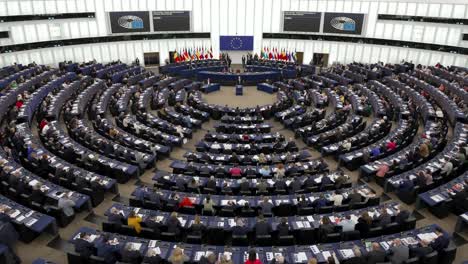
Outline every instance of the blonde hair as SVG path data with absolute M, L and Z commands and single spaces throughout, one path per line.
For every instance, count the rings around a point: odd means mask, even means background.
M 308 264 L 317 264 L 317 259 L 315 258 L 310 258 L 307 263 Z

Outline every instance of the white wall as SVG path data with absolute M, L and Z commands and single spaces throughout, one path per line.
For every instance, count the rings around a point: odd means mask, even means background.
M 95 59 L 100 62 L 109 62 L 119 59 L 123 62 L 127 63 L 131 63 L 138 57 L 143 64 L 143 52 L 160 52 L 160 60 L 163 62 L 168 59 L 169 51 L 179 50 L 185 47 L 194 47 L 209 46 L 211 41 L 208 39 L 184 39 L 176 40 L 172 39 L 170 40 L 154 40 L 134 41 L 114 42 L 84 45 L 66 46 L 17 52 L 1 54 L 0 59 L 0 65 L 8 65 L 15 62 L 27 64 L 33 61 L 39 64 L 54 65 L 61 61 L 74 61 L 78 62 L 89 61 Z
M 192 10 L 193 32 L 211 32 L 211 44 L 216 57 L 218 53 L 220 35 L 254 35 L 254 50 L 258 53 L 263 46 L 267 46 L 268 40 L 262 41 L 263 32 L 274 33 L 281 32 L 281 19 L 283 11 L 354 12 L 367 14 L 364 32 L 364 37 L 413 41 L 455 46 L 468 47 L 468 42 L 461 41 L 462 32 L 468 33 L 468 25 L 451 25 L 428 23 L 393 21 L 377 21 L 377 14 L 392 14 L 460 18 L 468 18 L 468 2 L 464 0 L 433 1 L 423 0 L 410 0 L 411 2 L 400 0 L 376 0 L 372 1 L 348 0 L 331 1 L 327 0 L 0 0 L 0 16 L 27 14 L 45 14 L 75 12 L 96 12 L 96 19 L 39 21 L 16 23 L 0 23 L 0 30 L 10 30 L 12 38 L 8 40 L 1 40 L 0 45 L 7 45 L 50 40 L 89 37 L 105 36 L 109 34 L 107 12 L 113 11 L 140 10 Z M 408 58 L 414 60 L 431 61 L 421 53 L 420 58 Z M 296 46 L 301 46 L 302 41 L 298 41 Z M 382 56 L 384 62 L 387 55 Z M 298 48 L 297 51 L 307 52 Z

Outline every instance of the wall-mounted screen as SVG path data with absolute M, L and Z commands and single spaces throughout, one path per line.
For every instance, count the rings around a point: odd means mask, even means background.
M 289 11 L 285 11 L 283 15 L 283 31 L 288 32 L 319 32 L 320 30 L 321 16 L 323 15 L 319 12 L 305 12 Z
M 254 38 L 253 36 L 220 36 L 220 50 L 223 51 L 235 50 L 242 51 L 249 51 L 253 50 L 253 46 Z
M 150 32 L 150 25 L 149 12 L 145 11 L 125 11 L 123 12 L 111 12 L 109 13 L 111 28 L 111 33 L 127 33 L 146 32 Z
M 346 13 L 325 13 L 324 20 L 323 33 L 347 34 L 361 35 L 362 31 L 363 24 L 364 18 L 364 14 Z
M 9 38 L 9 32 L 7 31 L 0 31 L 0 39 L 7 38 Z
M 152 13 L 153 17 L 153 21 L 154 31 L 158 32 L 169 31 L 191 31 L 191 26 L 190 11 L 153 11 Z

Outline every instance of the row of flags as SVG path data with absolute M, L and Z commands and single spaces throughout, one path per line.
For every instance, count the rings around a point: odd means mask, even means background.
M 271 48 L 267 47 L 264 47 L 261 52 L 260 57 L 261 59 L 270 60 L 278 60 L 291 62 L 295 62 L 297 61 L 296 52 L 294 51 L 289 51 L 284 48 L 280 49 L 279 49 L 275 47 Z
M 213 57 L 213 52 L 211 46 L 210 49 L 203 47 L 197 47 L 195 48 L 184 48 L 174 52 L 173 58 L 175 62 L 180 62 L 194 60 L 201 60 L 212 59 Z

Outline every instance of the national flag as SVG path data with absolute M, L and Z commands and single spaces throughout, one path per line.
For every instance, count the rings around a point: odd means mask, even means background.
M 174 60 L 177 64 L 179 61 L 179 56 L 177 51 L 175 51 L 173 57 Z

